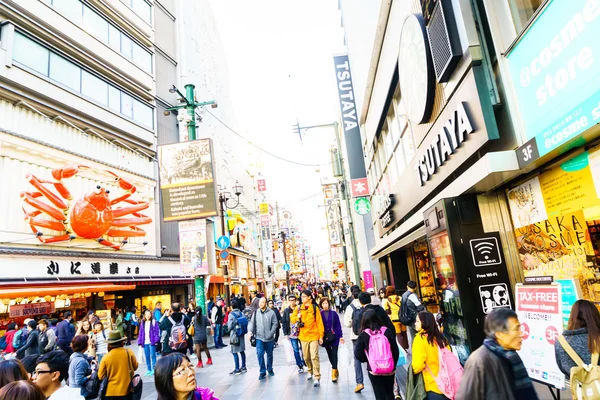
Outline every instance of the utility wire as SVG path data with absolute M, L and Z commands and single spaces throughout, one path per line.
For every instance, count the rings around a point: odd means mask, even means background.
M 219 122 L 226 128 L 233 133 L 251 145 L 265 153 L 273 157 L 285 162 L 291 163 L 297 165 L 309 167 L 318 167 L 330 165 L 334 162 L 332 161 L 327 163 L 317 164 L 312 164 L 304 163 L 286 159 L 273 153 L 266 150 L 255 144 L 243 136 L 227 125 L 227 124 L 217 117 L 211 112 L 207 108 L 202 109 L 209 114 Z

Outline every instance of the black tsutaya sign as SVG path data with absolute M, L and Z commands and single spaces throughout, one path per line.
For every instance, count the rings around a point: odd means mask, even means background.
M 348 157 L 350 175 L 350 179 L 366 178 L 366 172 L 362 147 L 359 122 L 358 113 L 356 107 L 349 61 L 347 54 L 334 56 L 334 61 L 339 100 L 340 108 L 342 119 L 342 124 Z

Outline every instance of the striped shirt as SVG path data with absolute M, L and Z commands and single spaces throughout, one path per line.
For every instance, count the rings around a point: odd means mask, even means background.
M 106 330 L 103 332 L 101 331 L 95 334 L 96 344 L 96 353 L 99 355 L 103 355 L 107 353 L 108 352 L 106 338 L 109 332 L 110 331 Z

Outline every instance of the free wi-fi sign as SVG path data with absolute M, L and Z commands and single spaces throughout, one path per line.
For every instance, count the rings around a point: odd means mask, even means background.
M 470 246 L 473 260 L 475 267 L 498 265 L 502 263 L 498 241 L 496 237 L 487 237 L 470 240 Z

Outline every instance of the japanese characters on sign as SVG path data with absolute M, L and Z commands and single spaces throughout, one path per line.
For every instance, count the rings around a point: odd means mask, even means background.
M 260 215 L 269 215 L 269 204 L 267 203 L 262 203 L 260 204 L 259 205 L 259 211 Z
M 351 182 L 351 192 L 352 198 L 369 196 L 370 193 L 368 185 L 368 179 L 366 178 L 361 178 L 357 179 L 352 179 Z
M 27 304 L 11 305 L 9 308 L 9 315 L 11 318 L 26 317 L 31 317 L 31 316 L 48 314 L 49 315 L 55 312 L 55 304 L 52 302 L 42 302 L 40 303 L 33 303 Z
M 337 187 L 334 183 L 329 185 L 324 185 L 323 188 L 325 200 L 325 204 L 327 223 L 329 235 L 329 241 L 331 246 L 342 245 L 340 224 L 339 207 L 337 199 L 338 198 Z
M 265 179 L 258 179 L 257 182 L 257 190 L 260 192 L 265 192 L 266 190 L 266 186 Z
M 330 247 L 331 261 L 334 263 L 343 262 L 344 260 L 343 247 L 341 246 Z
M 100 262 L 91 262 L 84 265 L 79 261 L 70 261 L 70 265 L 67 269 L 71 276 L 82 275 L 82 271 L 86 275 L 99 275 L 103 274 L 103 269 L 111 275 L 119 275 L 119 262 L 112 262 L 108 263 L 103 267 Z M 66 275 L 61 273 L 61 267 L 58 261 L 50 260 L 46 267 L 46 275 L 54 276 L 57 275 Z M 140 267 L 138 266 L 132 269 L 131 265 L 125 268 L 126 274 L 131 275 L 133 274 L 138 275 L 140 274 Z M 67 262 L 61 262 L 62 263 L 68 265 Z

